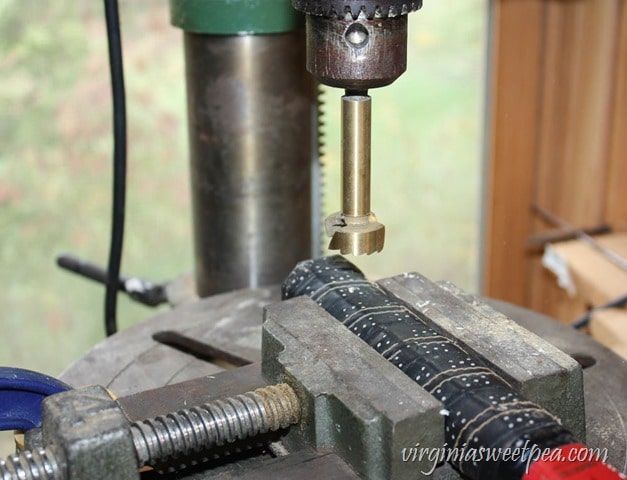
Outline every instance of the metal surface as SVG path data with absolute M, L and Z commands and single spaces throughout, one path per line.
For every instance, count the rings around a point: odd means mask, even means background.
M 370 254 L 381 251 L 384 245 L 385 229 L 377 220 L 370 208 L 371 118 L 371 98 L 367 96 L 343 96 L 342 101 L 342 211 L 331 215 L 325 221 L 327 233 L 331 238 L 329 249 L 355 255 Z
M 358 96 L 348 96 L 343 99 L 343 206 L 341 213 L 331 215 L 324 221 L 327 234 L 332 237 L 329 248 L 357 255 L 378 252 L 383 249 L 385 230 L 370 210 L 370 98 L 366 96 L 368 89 L 389 85 L 406 70 L 407 54 L 407 13 L 422 7 L 422 1 L 401 2 L 397 0 L 379 1 L 293 0 L 294 8 L 306 13 L 307 57 L 307 69 L 319 82 L 331 86 L 346 89 L 348 94 L 362 95 L 367 101 L 352 101 Z
M 9 457 L 8 462 L 0 462 L 0 475 L 3 480 L 32 480 L 43 478 L 75 480 L 92 479 L 139 479 L 138 468 L 147 465 L 162 465 L 173 460 L 177 461 L 202 452 L 204 457 L 213 448 L 288 427 L 300 420 L 301 407 L 299 399 L 289 385 L 279 384 L 259 388 L 253 391 L 231 397 L 227 397 L 158 416 L 131 423 L 120 404 L 114 401 L 103 387 L 88 387 L 49 397 L 44 404 L 44 423 L 41 430 L 43 447 L 33 451 L 24 451 L 18 456 Z M 187 465 L 179 463 L 175 468 Z
M 101 384 L 120 397 L 163 386 L 217 373 L 229 367 L 222 362 L 214 362 L 206 356 L 201 358 L 186 349 L 159 342 L 158 338 L 162 332 L 176 331 L 181 337 L 193 339 L 216 350 L 225 350 L 238 357 L 253 362 L 260 361 L 262 307 L 279 299 L 278 287 L 258 289 L 246 289 L 185 303 L 172 310 L 153 316 L 150 320 L 130 327 L 95 346 L 92 350 L 62 373 L 60 378 L 75 387 L 91 384 Z M 146 412 L 135 419 L 140 419 L 154 412 Z M 247 386 L 232 393 L 238 393 L 248 390 Z M 159 414 L 167 412 L 178 408 L 169 408 Z
M 581 367 L 574 359 L 479 300 L 450 283 L 437 284 L 416 273 L 381 280 L 379 284 L 386 291 L 423 314 L 427 324 L 451 337 L 471 354 L 475 355 L 501 376 L 526 398 L 545 408 L 560 419 L 565 426 L 581 441 L 585 441 L 585 415 L 583 397 L 583 381 Z
M 277 458 L 271 453 L 272 445 L 268 448 L 245 449 L 243 445 L 230 445 L 225 457 L 218 452 L 200 467 L 187 469 L 184 474 L 184 478 L 197 479 L 248 479 L 275 478 L 286 479 L 317 478 L 351 479 L 358 478 L 342 459 L 327 452 L 317 452 L 310 448 L 302 448 L 297 451 L 291 451 L 289 455 L 279 454 Z M 185 408 L 191 404 L 200 404 L 214 401 L 225 396 L 236 395 L 241 392 L 261 388 L 269 382 L 261 376 L 261 365 L 257 363 L 248 366 L 194 379 L 181 383 L 152 390 L 147 390 L 116 400 L 130 421 L 137 421 L 149 416 L 165 415 L 169 412 Z M 255 322 L 259 335 L 261 332 L 257 321 Z M 181 478 L 178 473 L 175 478 Z M 271 441 L 276 439 L 265 439 Z
M 323 244 L 322 240 L 323 236 L 323 206 L 325 195 L 324 172 L 321 160 L 324 154 L 324 123 L 323 119 L 324 111 L 324 91 L 322 86 L 317 84 L 318 108 L 315 113 L 316 117 L 313 121 L 317 123 L 316 142 L 313 144 L 312 157 L 318 160 L 313 162 L 312 181 L 312 208 L 311 212 L 312 230 L 312 256 L 316 258 L 323 255 Z
M 303 450 L 289 455 L 276 458 L 269 458 L 258 461 L 254 460 L 248 463 L 232 465 L 229 470 L 222 470 L 214 474 L 204 473 L 197 478 L 201 479 L 238 480 L 265 480 L 269 479 L 286 480 L 299 480 L 308 479 L 325 480 L 329 479 L 338 480 L 356 480 L 361 478 L 351 470 L 349 466 L 336 455 L 329 453 L 318 453 L 311 451 Z
M 371 155 L 371 98 L 367 96 L 343 96 L 342 101 L 342 179 L 343 183 L 342 210 L 345 216 L 364 216 L 370 214 L 370 182 L 371 173 L 370 169 Z
M 5 480 L 63 480 L 63 474 L 54 454 L 50 449 L 42 449 L 41 450 L 20 452 L 19 454 L 10 456 L 6 460 L 0 460 L 0 479 Z
M 260 360 L 262 306 L 279 299 L 278 289 L 243 290 L 192 302 L 152 318 L 104 341 L 64 373 L 63 380 L 76 386 L 90 382 L 110 385 L 113 391 L 121 395 L 140 392 L 118 400 L 131 421 L 158 415 L 185 407 L 189 402 L 202 403 L 220 397 L 258 388 L 265 383 L 258 371 L 258 364 L 218 373 L 222 368 L 156 342 L 151 337 L 153 333 L 167 329 L 176 331 L 213 347 L 226 348 Z M 623 472 L 627 472 L 627 397 L 623 394 L 627 389 L 627 366 L 625 361 L 593 339 L 549 318 L 503 302 L 489 301 L 490 305 L 575 358 L 583 365 L 586 424 L 586 443 L 592 448 L 608 448 L 609 462 Z M 249 458 L 232 464 L 225 460 L 211 470 L 186 471 L 184 478 L 290 478 L 288 470 L 307 471 L 306 464 L 301 467 L 296 458 L 289 462 L 291 456 L 274 458 L 270 456 Z M 459 480 L 459 474 L 447 465 L 436 468 L 434 478 L 438 480 Z M 315 475 L 319 470 L 312 465 L 327 466 L 325 457 L 312 462 L 310 478 L 326 478 Z M 192 378 L 196 378 L 181 385 L 171 385 L 163 389 L 143 391 Z M 351 478 L 339 472 L 337 478 Z
M 47 398 L 43 403 L 43 422 L 42 426 L 43 442 L 56 456 L 62 478 L 73 480 L 91 479 L 96 480 L 115 479 L 130 480 L 139 478 L 136 459 L 128 421 L 121 410 L 103 387 L 93 386 L 61 393 Z
M 114 401 L 103 387 L 89 387 L 50 397 L 44 405 L 44 420 L 41 442 L 45 448 L 23 452 L 0 463 L 0 477 L 4 480 L 34 480 L 44 478 L 65 480 L 102 479 L 139 479 L 138 468 L 147 465 L 162 465 L 173 460 L 179 462 L 174 468 L 188 466 L 180 460 L 201 453 L 206 458 L 211 449 L 288 427 L 300 420 L 301 407 L 299 399 L 289 385 L 280 384 L 262 387 L 236 396 L 223 398 L 159 416 L 130 423 L 120 405 Z
M 280 384 L 260 388 L 254 391 L 230 397 L 134 423 L 131 427 L 134 446 L 140 466 L 160 464 L 180 457 L 198 453 L 211 448 L 284 428 L 300 421 L 301 405 L 290 385 Z
M 126 293 L 134 300 L 149 306 L 154 307 L 168 302 L 167 289 L 167 284 L 163 283 L 155 284 L 148 280 L 138 277 L 130 277 L 120 274 L 118 284 L 118 291 Z M 57 257 L 57 265 L 62 268 L 83 277 L 105 285 L 107 284 L 108 272 L 102 267 L 69 254 L 62 254 Z
M 197 290 L 200 296 L 242 288 L 276 284 L 287 274 L 295 262 L 319 253 L 312 251 L 312 180 L 312 155 L 317 149 L 317 90 L 311 78 L 304 69 L 305 47 L 303 30 L 289 33 L 270 35 L 218 36 L 185 33 L 185 45 L 195 246 Z
M 487 303 L 577 360 L 583 368 L 585 416 L 586 416 L 586 444 L 593 448 L 607 449 L 609 463 L 627 475 L 627 395 L 627 361 L 619 356 L 590 337 L 548 317 L 511 304 L 495 300 L 487 300 Z
M 251 365 L 210 375 L 200 376 L 192 380 L 167 385 L 154 389 L 145 390 L 126 396 L 118 397 L 116 401 L 129 420 L 133 422 L 142 420 L 148 417 L 155 417 L 165 415 L 171 412 L 184 409 L 190 405 L 198 405 L 212 402 L 226 396 L 233 396 L 245 391 L 249 391 L 264 387 L 268 383 L 261 375 L 261 370 L 259 362 Z M 259 328 L 259 342 L 261 332 Z
M 303 419 L 299 426 L 290 430 L 283 442 L 290 449 L 297 449 L 305 443 L 322 451 L 332 451 L 344 459 L 363 478 L 373 480 L 394 479 L 398 480 L 422 478 L 420 470 L 427 471 L 430 466 L 428 461 L 412 463 L 402 461 L 401 450 L 419 443 L 425 447 L 439 448 L 444 442 L 443 418 L 440 414 L 441 403 L 390 364 L 384 361 L 364 343 L 356 340 L 352 334 L 311 300 L 303 297 L 271 305 L 266 310 L 263 328 L 263 373 L 271 382 L 283 379 L 292 384 L 303 400 Z
M 357 19 L 336 19 L 307 15 L 306 23 L 307 29 L 307 70 L 322 83 L 331 86 L 350 90 L 363 91 L 373 88 L 382 87 L 390 84 L 406 71 L 407 59 L 407 15 L 391 18 Z
M 422 6 L 422 0 L 291 0 L 294 8 L 305 13 L 314 15 L 323 16 L 330 18 L 343 18 L 348 14 L 355 18 L 363 13 L 367 18 L 382 17 L 393 17 L 399 15 L 404 15 L 412 11 L 419 10 Z

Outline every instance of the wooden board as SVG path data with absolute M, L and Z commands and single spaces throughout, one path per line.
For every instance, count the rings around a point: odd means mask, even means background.
M 488 138 L 489 169 L 484 250 L 484 294 L 528 307 L 568 322 L 585 310 L 585 303 L 578 299 L 572 299 L 556 286 L 553 277 L 541 266 L 541 256 L 525 249 L 529 235 L 545 233 L 555 228 L 535 217 L 532 208 L 535 203 L 577 226 L 592 227 L 608 222 L 616 232 L 627 230 L 627 0 L 527 0 L 523 1 L 495 0 L 493 4 L 491 60 L 490 116 Z
M 590 332 L 592 336 L 619 355 L 627 359 L 627 310 L 610 309 L 608 310 L 601 310 L 595 313 L 592 317 L 590 325 Z
M 614 93 L 613 129 L 609 157 L 608 181 L 606 199 L 606 219 L 619 230 L 627 231 L 627 201 L 626 197 L 627 185 L 627 79 L 627 5 L 623 4 L 619 21 L 620 35 L 617 55 L 615 80 Z
M 530 229 L 529 207 L 531 203 L 533 188 L 533 170 L 529 167 L 533 162 L 536 151 L 536 132 L 540 83 L 537 73 L 541 67 L 543 38 L 543 6 L 540 0 L 522 0 L 513 2 L 505 0 L 494 2 L 492 16 L 491 72 L 492 96 L 489 125 L 490 131 L 488 192 L 486 210 L 488 232 L 485 238 L 485 290 L 488 295 L 520 305 L 525 305 L 526 296 L 525 285 L 528 267 L 524 254 L 526 238 Z
M 568 267 L 576 290 L 576 295 L 589 306 L 599 306 L 627 294 L 627 272 L 612 263 L 591 246 L 578 240 L 555 244 L 551 247 L 555 255 L 559 256 Z M 620 233 L 595 237 L 599 244 L 611 250 L 624 258 L 627 258 L 627 233 Z
M 550 255 L 553 261 L 562 263 L 566 268 L 567 275 L 562 273 L 562 277 L 570 277 L 565 279 L 567 283 L 572 282 L 574 298 L 570 301 L 566 300 L 563 304 L 582 304 L 588 307 L 596 307 L 607 303 L 623 296 L 627 295 L 627 271 L 615 265 L 590 245 L 579 240 L 575 240 L 551 246 L 545 256 Z M 590 334 L 606 346 L 627 359 L 627 309 L 612 309 L 610 310 L 598 310 L 593 313 L 590 324 Z M 596 238 L 598 243 L 627 259 L 627 233 L 600 236 Z M 581 312 L 569 318 L 572 322 Z

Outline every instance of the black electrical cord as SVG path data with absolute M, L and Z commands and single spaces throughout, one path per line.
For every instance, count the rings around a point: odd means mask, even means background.
M 574 329 L 580 329 L 588 325 L 594 312 L 602 309 L 615 308 L 619 308 L 627 306 L 627 295 L 624 295 L 608 302 L 600 306 L 594 307 L 570 324 Z
M 126 176 L 126 111 L 121 39 L 118 5 L 117 0 L 104 0 L 109 55 L 109 59 L 113 105 L 113 137 L 114 141 L 113 164 L 113 193 L 111 233 L 105 297 L 105 329 L 108 337 L 117 331 L 117 320 L 116 316 L 120 269 L 124 231 Z

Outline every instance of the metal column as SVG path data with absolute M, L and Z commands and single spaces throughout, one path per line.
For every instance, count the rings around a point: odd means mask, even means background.
M 177 2 L 172 3 L 172 22 L 184 28 L 194 232 L 196 280 L 199 295 L 204 296 L 240 288 L 280 283 L 297 261 L 314 255 L 312 237 L 319 238 L 312 216 L 312 183 L 319 179 L 311 173 L 316 167 L 317 116 L 317 92 L 315 84 L 305 69 L 305 35 L 300 19 L 287 1 L 278 1 L 260 11 L 257 2 L 238 1 L 232 2 L 204 2 L 212 5 L 208 24 L 198 26 L 198 16 L 208 15 L 207 8 L 198 10 L 202 2 L 189 2 L 188 12 Z M 231 24 L 220 23 L 215 9 L 223 9 Z M 236 3 L 236 14 L 227 15 Z

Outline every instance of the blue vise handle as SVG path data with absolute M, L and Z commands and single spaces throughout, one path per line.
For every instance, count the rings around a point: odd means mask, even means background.
M 24 369 L 8 367 L 0 367 L 0 431 L 9 430 L 21 430 L 26 431 L 41 426 L 42 418 L 41 403 L 44 398 L 50 395 L 72 389 L 67 384 L 47 375 Z

